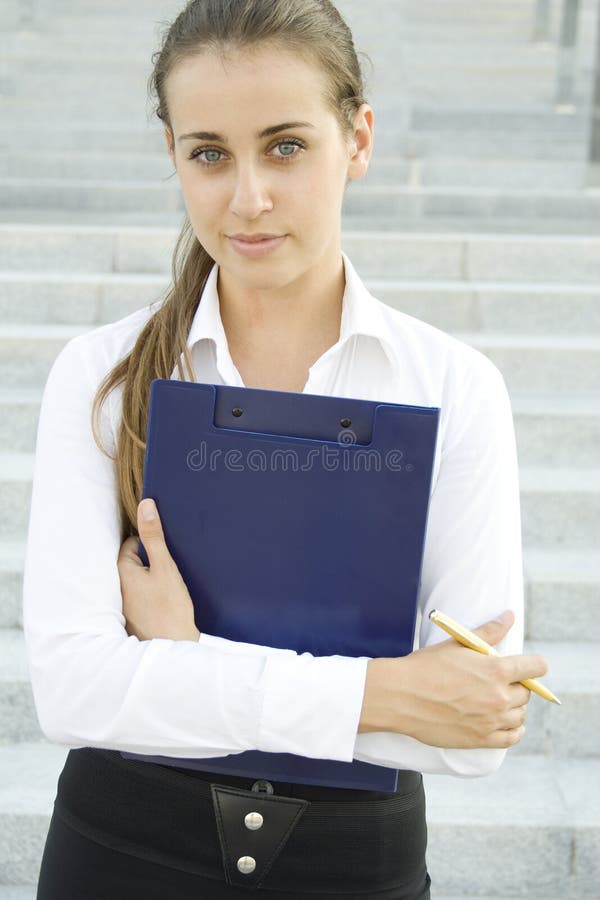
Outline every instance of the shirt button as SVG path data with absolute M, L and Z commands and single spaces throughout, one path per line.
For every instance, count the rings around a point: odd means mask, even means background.
M 237 862 L 237 867 L 239 871 L 243 874 L 250 874 L 255 871 L 256 866 L 256 862 L 254 858 L 249 856 L 244 856 L 239 858 Z
M 249 812 L 245 817 L 245 826 L 250 830 L 257 830 L 261 828 L 263 824 L 263 817 L 260 813 L 254 812 Z

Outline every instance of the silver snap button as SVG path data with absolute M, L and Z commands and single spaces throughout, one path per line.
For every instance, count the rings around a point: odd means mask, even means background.
M 237 867 L 239 871 L 243 874 L 250 874 L 255 871 L 256 866 L 256 862 L 254 858 L 249 856 L 244 856 L 237 860 Z
M 251 790 L 254 792 L 265 793 L 270 795 L 274 794 L 274 790 L 273 786 L 269 781 L 263 780 L 258 780 L 252 784 Z
M 261 828 L 263 824 L 263 816 L 259 813 L 255 812 L 251 812 L 246 815 L 244 820 L 246 828 L 250 830 L 257 830 Z

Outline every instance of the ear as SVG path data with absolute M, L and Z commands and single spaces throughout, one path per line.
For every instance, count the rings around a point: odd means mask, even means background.
M 374 114 L 372 108 L 366 103 L 360 106 L 355 115 L 354 122 L 354 134 L 350 141 L 351 153 L 349 159 L 347 180 L 354 180 L 364 177 L 367 171 L 373 148 L 374 126 Z

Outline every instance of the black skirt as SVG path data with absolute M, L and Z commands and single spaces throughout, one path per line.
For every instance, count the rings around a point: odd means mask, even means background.
M 369 792 L 274 782 L 262 782 L 127 759 L 115 751 L 85 748 L 70 751 L 58 781 L 57 793 L 40 869 L 37 900 L 193 900 L 262 896 L 276 900 L 292 900 L 343 897 L 358 900 L 429 900 L 429 880 L 425 860 L 427 838 L 424 791 L 420 772 L 400 771 L 396 793 Z M 270 824 L 281 818 L 280 811 L 289 818 L 265 861 L 260 842 L 268 839 Z M 264 828 L 260 813 L 244 826 L 246 809 L 264 811 Z

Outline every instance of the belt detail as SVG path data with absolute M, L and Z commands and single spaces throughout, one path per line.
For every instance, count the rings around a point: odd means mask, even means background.
M 254 889 L 260 887 L 291 834 L 295 826 L 309 805 L 309 801 L 266 793 L 211 784 L 211 790 L 221 849 L 226 882 L 232 885 Z

